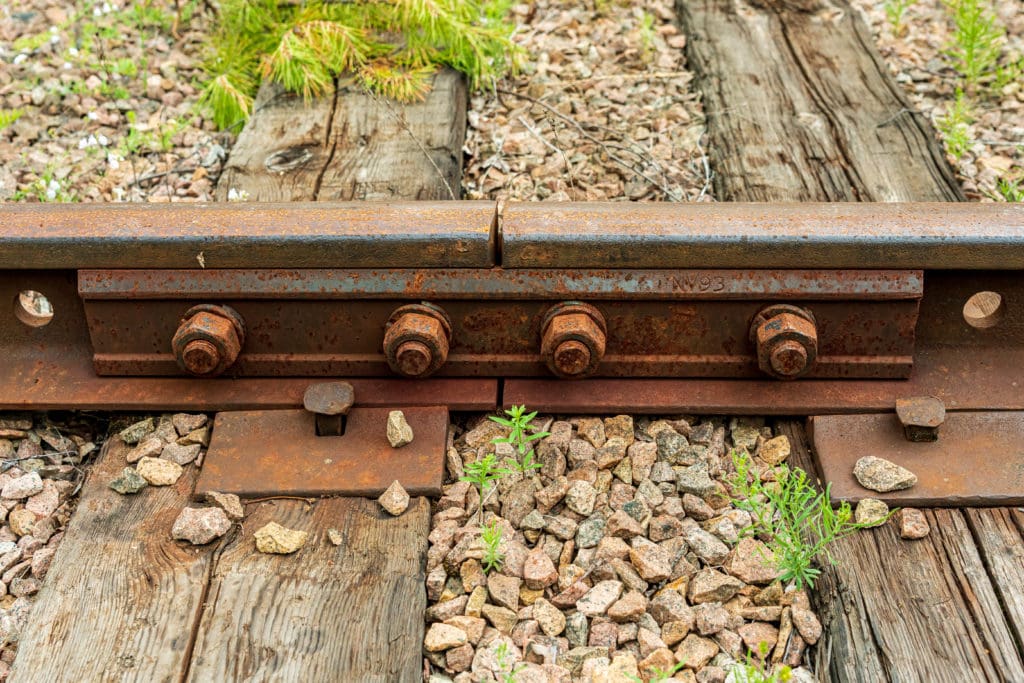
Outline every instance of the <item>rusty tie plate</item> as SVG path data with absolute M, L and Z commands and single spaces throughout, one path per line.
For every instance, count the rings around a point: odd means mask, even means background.
M 416 407 L 402 409 L 415 435 L 412 443 L 397 449 L 391 447 L 386 438 L 387 409 L 357 407 L 348 412 L 344 436 L 316 436 L 315 415 L 303 410 L 243 411 L 218 413 L 215 420 L 210 445 L 195 491 L 197 498 L 210 491 L 233 493 L 248 498 L 285 495 L 302 496 L 337 495 L 378 497 L 395 479 L 412 495 L 440 496 L 444 472 L 444 454 L 448 424 L 448 410 L 444 407 Z
M 816 459 L 824 481 L 831 482 L 833 501 L 856 502 L 863 498 L 878 498 L 893 506 L 1017 505 L 1024 503 L 1024 411 L 947 413 L 940 438 L 933 442 L 912 442 L 907 440 L 896 414 L 837 415 L 813 417 L 810 421 Z M 919 482 L 908 490 L 885 493 L 874 492 L 860 486 L 853 474 L 855 462 L 862 456 L 877 456 L 898 464 L 917 475 Z

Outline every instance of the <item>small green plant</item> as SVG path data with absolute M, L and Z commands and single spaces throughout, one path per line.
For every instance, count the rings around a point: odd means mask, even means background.
M 680 661 L 673 667 L 667 670 L 663 670 L 657 667 L 653 667 L 652 671 L 647 683 L 663 683 L 680 671 L 685 665 L 685 661 Z M 635 683 L 644 683 L 643 679 L 632 674 L 625 674 L 625 676 Z
M 504 554 L 500 552 L 500 546 L 502 539 L 502 528 L 498 525 L 497 520 L 493 520 L 490 524 L 481 528 L 481 537 L 484 544 L 484 555 L 482 559 L 482 565 L 486 574 L 496 569 L 500 569 L 504 561 Z
M 500 675 L 502 683 L 515 683 L 516 675 L 526 667 L 523 663 L 513 667 L 509 661 L 508 663 L 509 654 L 506 642 L 501 641 L 495 649 L 495 658 L 499 671 L 494 673 Z
M 490 416 L 491 420 L 510 429 L 509 436 L 494 439 L 493 443 L 507 443 L 513 445 L 519 457 L 516 464 L 518 469 L 523 473 L 543 467 L 540 463 L 534 461 L 535 452 L 531 444 L 535 441 L 550 435 L 547 431 L 534 430 L 531 424 L 537 415 L 537 411 L 526 413 L 525 406 L 515 406 L 504 411 L 508 417 Z
M 970 133 L 970 125 L 973 121 L 972 105 L 962 89 L 958 89 L 952 106 L 945 116 L 938 118 L 937 124 L 947 151 L 952 156 L 958 160 L 968 151 L 973 143 Z
M 903 23 L 903 18 L 908 8 L 914 4 L 917 0 L 885 0 L 884 9 L 887 18 L 892 26 L 893 34 L 898 37 L 902 35 L 905 29 Z
M 641 55 L 644 61 L 649 61 L 653 55 L 655 48 L 655 19 L 654 15 L 644 10 L 640 18 L 639 32 L 641 49 Z
M 1024 56 L 1009 57 L 1004 63 L 997 66 L 993 83 L 992 88 L 996 95 L 1002 95 L 1001 90 L 1008 85 L 1019 82 L 1024 78 Z
M 479 520 L 482 525 L 483 518 L 483 507 L 485 498 L 495 482 L 511 472 L 507 469 L 498 467 L 493 454 L 489 454 L 476 461 L 466 464 L 464 468 L 465 472 L 464 476 L 460 477 L 460 481 L 467 481 L 477 485 L 479 494 Z
M 993 74 L 996 68 L 1004 40 L 1005 30 L 999 23 L 987 0 L 949 0 L 947 5 L 952 15 L 954 26 L 953 42 L 947 50 L 969 89 L 973 89 L 985 78 Z
M 768 661 L 768 656 L 770 649 L 765 641 L 758 644 L 760 661 L 754 661 L 748 651 L 745 662 L 732 665 L 729 672 L 734 683 L 787 683 L 793 680 L 791 667 L 784 665 L 772 669 Z
M 1005 201 L 1017 203 L 1024 202 L 1024 187 L 1020 179 L 1011 180 L 1007 178 L 1000 178 L 997 183 L 997 192 Z
M 29 184 L 28 189 L 20 189 L 11 195 L 13 200 L 20 201 L 33 197 L 40 202 L 69 203 L 79 201 L 76 193 L 66 187 L 57 177 L 53 166 L 48 166 L 36 180 Z
M 474 88 L 493 83 L 515 65 L 519 52 L 510 39 L 513 27 L 506 19 L 512 0 L 391 0 L 387 2 L 338 2 L 327 0 L 287 3 L 276 0 L 224 0 L 220 5 L 219 22 L 205 66 L 209 79 L 200 98 L 219 127 L 228 128 L 246 121 L 261 77 L 278 82 L 287 90 L 308 98 L 328 93 L 341 73 L 351 73 L 357 83 L 371 93 L 404 101 L 422 99 L 429 88 L 429 79 L 439 66 L 449 66 L 465 74 Z
M 762 483 L 745 451 L 733 451 L 732 458 L 736 472 L 732 482 L 734 490 L 733 505 L 752 514 L 752 525 L 741 532 L 765 538 L 783 582 L 793 581 L 799 590 L 805 585 L 811 587 L 822 571 L 813 566 L 815 559 L 823 555 L 834 564 L 834 560 L 828 551 L 828 546 L 837 540 L 866 526 L 853 522 L 853 513 L 848 503 L 842 503 L 837 510 L 830 503 L 830 483 L 820 494 L 809 481 L 805 472 L 798 468 L 790 469 L 784 465 L 776 469 L 776 481 L 770 485 Z
M 8 110 L 4 109 L 0 109 L 0 131 L 15 123 L 25 112 L 21 109 L 12 109 Z
M 50 41 L 51 33 L 46 31 L 37 34 L 27 35 L 20 37 L 13 42 L 12 46 L 15 52 L 31 52 L 44 46 Z

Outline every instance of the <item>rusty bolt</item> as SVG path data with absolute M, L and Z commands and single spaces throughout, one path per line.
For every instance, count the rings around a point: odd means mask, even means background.
M 446 361 L 450 345 L 452 328 L 450 318 L 440 307 L 425 302 L 400 307 L 393 312 L 387 323 L 383 345 L 383 350 L 389 366 L 393 371 L 406 377 L 423 378 L 435 373 Z
M 228 306 L 214 305 L 200 305 L 187 310 L 172 340 L 172 350 L 180 368 L 190 374 L 201 377 L 215 377 L 227 370 L 236 360 L 244 343 L 245 333 L 244 321 L 238 313 Z
M 318 436 L 340 436 L 344 434 L 346 417 L 354 402 L 354 389 L 349 382 L 322 382 L 310 385 L 304 394 L 303 401 L 304 408 L 315 415 L 316 423 L 316 432 Z
M 579 302 L 566 302 L 555 305 L 547 312 L 541 326 L 541 354 L 552 373 L 563 378 L 580 378 L 590 375 L 595 371 L 605 352 L 607 329 L 603 316 L 595 307 Z
M 764 308 L 755 316 L 750 329 L 750 338 L 756 349 L 759 368 L 765 373 L 778 379 L 794 379 L 810 372 L 817 355 L 817 333 L 815 320 L 811 311 L 795 306 L 780 304 Z
M 912 442 L 932 442 L 938 440 L 938 431 L 945 418 L 945 408 L 943 403 L 939 398 L 932 396 L 921 396 L 896 400 L 896 409 L 897 415 L 904 429 L 905 438 Z

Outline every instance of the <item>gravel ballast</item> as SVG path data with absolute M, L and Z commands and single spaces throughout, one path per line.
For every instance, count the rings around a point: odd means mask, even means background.
M 765 650 L 765 667 L 783 664 L 796 668 L 798 680 L 811 674 L 801 666 L 805 648 L 818 640 L 822 631 L 805 592 L 781 584 L 769 550 L 760 540 L 740 536 L 751 520 L 748 512 L 732 506 L 726 482 L 733 465 L 727 454 L 738 443 L 745 444 L 763 478 L 771 478 L 773 469 L 757 455 L 764 449 L 771 460 L 784 459 L 782 446 L 763 420 L 686 419 L 656 420 L 619 416 L 612 418 L 536 418 L 535 425 L 552 434 L 535 443 L 540 468 L 524 474 L 514 468 L 511 446 L 490 442 L 505 435 L 504 428 L 487 419 L 471 420 L 448 451 L 450 482 L 435 506 L 428 554 L 425 671 L 433 683 L 501 680 L 513 670 L 517 681 L 645 680 L 678 667 L 674 680 L 723 683 L 732 668 Z M 466 466 L 492 452 L 511 470 L 485 498 L 483 526 L 502 529 L 498 548 L 505 559 L 499 568 L 486 572 L 477 487 L 461 478 Z

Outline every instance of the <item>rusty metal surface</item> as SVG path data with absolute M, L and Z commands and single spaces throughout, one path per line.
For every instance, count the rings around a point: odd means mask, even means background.
M 367 408 L 359 406 L 348 412 L 344 436 L 316 436 L 313 414 L 303 410 L 220 412 L 214 422 L 210 444 L 194 493 L 198 499 L 210 491 L 233 493 L 248 498 L 276 495 L 319 496 L 323 495 L 378 496 L 397 479 L 410 495 L 440 496 L 444 473 L 444 455 L 448 425 L 448 409 L 440 406 L 402 408 L 414 434 L 414 440 L 403 448 L 393 449 L 385 436 L 389 408 Z
M 757 204 L 729 202 L 716 204 L 508 203 L 502 211 L 502 264 L 507 268 L 748 268 L 819 268 L 1024 269 L 1024 205 L 1008 203 L 905 203 L 841 203 Z
M 234 307 L 246 320 L 249 341 L 231 371 L 235 376 L 366 376 L 396 374 L 407 376 L 530 376 L 595 374 L 599 376 L 759 376 L 757 353 L 747 338 L 751 319 L 770 299 L 806 286 L 808 290 L 792 298 L 812 307 L 819 324 L 818 362 L 806 372 L 811 377 L 905 377 L 911 370 L 921 273 L 914 271 L 871 271 L 835 276 L 824 271 L 713 272 L 637 273 L 647 279 L 638 283 L 631 274 L 605 272 L 597 280 L 599 295 L 594 297 L 606 322 L 574 340 L 587 348 L 564 348 L 565 363 L 588 356 L 579 373 L 561 371 L 553 360 L 555 349 L 544 347 L 544 327 L 552 293 L 576 275 L 549 271 L 518 292 L 519 276 L 502 270 L 454 271 L 450 282 L 429 271 L 247 271 L 239 273 L 219 271 L 88 271 L 80 273 L 79 290 L 85 300 L 98 373 L 130 375 L 171 375 L 179 373 L 164 341 L 174 334 L 171 325 L 194 300 L 218 301 Z M 434 320 L 411 314 L 395 321 L 396 310 L 412 313 L 401 299 L 378 298 L 385 291 L 399 298 L 432 293 L 431 286 L 442 285 L 444 314 Z M 382 288 L 375 275 L 391 283 Z
M 499 218 L 491 202 L 396 203 L 350 202 L 346 203 L 109 205 L 9 204 L 0 206 L 0 268 L 75 268 L 132 266 L 142 268 L 193 268 L 201 254 L 208 267 L 484 267 L 492 265 L 501 241 L 502 265 L 511 268 L 776 268 L 780 267 L 1008 269 L 1024 267 L 1024 206 L 1012 204 L 888 204 L 858 203 L 742 204 L 508 203 Z
M 390 315 L 385 325 L 383 352 L 389 367 L 395 373 L 405 377 L 422 378 L 430 376 L 443 366 L 447 359 L 451 341 L 452 329 L 451 319 L 445 311 L 438 306 L 426 302 L 401 306 Z
M 855 270 L 840 272 L 801 269 L 785 270 L 632 270 L 627 272 L 605 269 L 562 270 L 558 269 L 378 269 L 300 269 L 80 270 L 78 286 L 83 297 L 92 300 L 131 298 L 135 300 L 164 299 L 208 300 L 229 298 L 290 300 L 314 297 L 322 300 L 407 298 L 444 300 L 465 298 L 561 300 L 565 299 L 720 300 L 752 299 L 818 300 L 867 299 L 874 300 L 907 299 L 922 295 L 924 274 L 918 270 Z
M 0 409 L 197 410 L 300 408 L 310 379 L 276 379 L 101 377 L 97 376 L 92 364 L 92 351 L 83 303 L 78 296 L 75 271 L 0 271 L 0 380 Z M 497 402 L 498 382 L 494 379 L 405 380 L 380 377 L 351 380 L 363 406 L 414 405 L 438 405 L 440 396 L 454 410 L 491 410 Z M 46 294 L 54 313 L 51 323 L 39 328 L 19 323 L 10 306 L 20 291 L 36 290 Z
M 966 358 L 960 349 L 924 349 L 918 351 L 913 375 L 907 380 L 803 380 L 782 383 L 774 380 L 684 379 L 588 379 L 575 382 L 539 379 L 506 379 L 503 385 L 502 398 L 503 407 L 526 404 L 532 409 L 559 414 L 605 413 L 666 414 L 725 414 L 806 415 L 826 413 L 860 413 L 892 410 L 896 399 L 911 394 L 930 394 L 940 397 L 950 409 L 971 410 L 1024 410 L 1024 349 L 992 349 Z
M 854 503 L 863 498 L 878 498 L 893 506 L 1017 505 L 1024 503 L 1024 412 L 1009 411 L 1005 412 L 962 412 L 948 413 L 941 438 L 936 442 L 920 443 L 906 441 L 901 424 L 894 413 L 864 415 L 816 416 L 809 422 L 817 461 L 824 480 L 832 483 L 832 497 L 835 502 L 845 500 Z M 918 476 L 918 483 L 908 490 L 880 494 L 861 487 L 852 474 L 855 462 L 865 454 L 887 459 L 910 470 Z
M 604 317 L 596 307 L 579 301 L 571 301 L 559 303 L 547 310 L 541 323 L 541 338 L 540 353 L 551 373 L 564 379 L 579 379 L 593 374 L 604 357 L 607 339 L 607 325 Z
M 791 380 L 809 373 L 817 358 L 818 346 L 817 324 L 814 315 L 807 309 L 785 304 L 769 305 L 758 312 L 751 324 L 749 336 L 756 349 L 758 365 L 762 372 L 777 379 Z
M 215 377 L 224 373 L 237 359 L 245 340 L 245 322 L 236 311 L 226 306 L 202 304 L 186 311 L 171 341 L 171 348 L 179 367 L 189 374 L 201 377 Z
M 755 351 L 748 341 L 749 323 L 765 301 L 602 302 L 599 306 L 608 326 L 604 355 L 595 375 L 610 377 L 761 376 Z M 247 342 L 229 374 L 235 376 L 395 376 L 383 351 L 386 322 L 402 301 L 353 300 L 342 302 L 310 300 L 264 301 L 224 300 L 247 320 Z M 820 302 L 811 306 L 818 323 L 818 358 L 808 377 L 906 377 L 912 368 L 917 300 L 898 301 Z M 437 370 L 436 376 L 551 376 L 541 351 L 543 318 L 550 307 L 547 301 L 446 301 L 444 307 L 453 322 L 446 363 Z M 178 322 L 189 301 L 85 301 L 97 373 L 128 375 L 175 375 L 181 372 L 169 348 Z
M 0 204 L 0 269 L 131 267 L 141 268 L 364 267 L 490 267 L 495 260 L 495 210 L 493 202 L 350 202 L 346 203 L 233 203 L 140 205 L 136 204 Z

